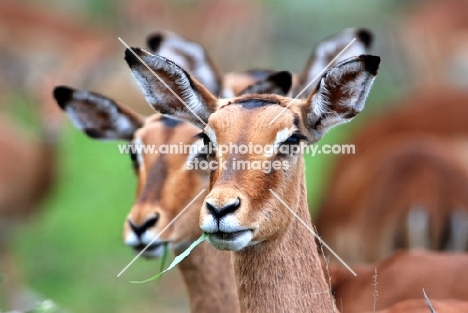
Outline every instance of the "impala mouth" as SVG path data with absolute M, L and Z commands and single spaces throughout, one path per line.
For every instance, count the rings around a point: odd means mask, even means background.
M 231 241 L 235 240 L 240 236 L 241 236 L 247 232 L 251 232 L 251 230 L 241 230 L 243 231 L 229 232 L 215 232 L 208 235 L 213 239 L 225 241 Z
M 148 246 L 148 248 L 146 244 L 141 243 L 135 246 L 132 246 L 133 250 L 137 253 L 139 253 L 144 250 L 142 254 L 143 257 L 152 258 L 157 258 L 161 257 L 164 251 L 164 246 L 167 242 L 161 241 L 163 242 L 155 242 Z
M 221 231 L 209 233 L 207 238 L 208 242 L 216 248 L 221 250 L 225 250 L 238 251 L 251 244 L 251 242 L 253 235 L 253 230 L 249 229 L 245 229 L 247 230 L 243 230 L 232 232 L 221 232 Z

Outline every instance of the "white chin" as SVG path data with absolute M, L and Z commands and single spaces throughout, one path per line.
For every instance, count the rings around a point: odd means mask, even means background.
M 231 238 L 226 238 L 218 233 L 212 233 L 207 237 L 207 241 L 214 247 L 219 250 L 223 250 L 238 251 L 250 245 L 254 233 L 250 230 L 246 230 L 237 234 Z M 230 237 L 230 234 L 227 236 Z

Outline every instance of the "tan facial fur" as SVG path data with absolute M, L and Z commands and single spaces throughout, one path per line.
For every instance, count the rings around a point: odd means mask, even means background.
M 176 247 L 189 244 L 201 235 L 201 230 L 192 226 L 197 224 L 198 209 L 204 196 L 200 196 L 197 201 L 170 226 L 162 233 L 164 229 L 206 185 L 208 177 L 205 172 L 193 170 L 189 171 L 185 168 L 188 154 L 148 154 L 136 156 L 138 184 L 136 200 L 125 222 L 124 229 L 124 239 L 127 244 L 137 249 L 141 249 L 160 233 L 159 239 L 142 255 L 151 256 L 159 256 L 161 251 L 159 245 L 167 241 L 172 243 Z M 133 143 L 157 146 L 168 145 L 192 144 L 196 140 L 195 135 L 200 131 L 195 127 L 186 123 L 179 123 L 174 127 L 169 127 L 164 124 L 165 117 L 157 116 L 146 121 L 143 127 L 135 133 Z M 149 222 L 147 229 L 138 236 L 135 230 L 143 231 L 142 227 Z

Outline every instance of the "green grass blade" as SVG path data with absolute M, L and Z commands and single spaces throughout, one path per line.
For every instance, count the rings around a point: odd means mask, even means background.
M 169 251 L 168 249 L 169 245 L 169 243 L 167 242 L 164 243 L 164 248 L 162 258 L 161 257 L 159 272 L 163 272 L 166 262 Z M 158 284 L 162 281 L 160 280 L 159 279 Z
M 164 249 L 163 254 L 161 260 L 159 272 L 162 272 L 164 268 L 167 258 L 168 252 L 168 242 L 167 242 L 165 243 L 164 244 Z
M 131 283 L 144 283 L 152 281 L 158 279 L 166 272 L 172 269 L 173 268 L 188 256 L 192 250 L 207 238 L 208 234 L 203 233 L 201 237 L 191 244 L 184 252 L 177 256 L 169 266 L 168 268 L 152 277 L 146 280 L 142 281 L 131 281 Z

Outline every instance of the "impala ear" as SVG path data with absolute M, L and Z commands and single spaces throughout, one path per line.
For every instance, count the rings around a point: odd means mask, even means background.
M 368 30 L 360 28 L 351 28 L 343 31 L 334 36 L 328 38 L 319 43 L 315 48 L 299 78 L 299 88 L 298 92 L 303 90 L 310 82 L 314 81 L 304 92 L 305 95 L 310 94 L 315 88 L 318 82 L 317 76 L 338 54 L 344 52 L 329 66 L 332 67 L 345 60 L 350 58 L 368 53 L 373 41 L 373 34 Z M 343 51 L 346 46 L 355 40 L 347 49 Z
M 67 114 L 71 119 L 74 125 L 89 136 L 96 139 L 109 139 L 132 140 L 135 131 L 143 125 L 144 121 L 144 117 L 124 106 L 119 105 L 113 100 L 99 94 L 83 90 L 77 90 L 64 86 L 59 86 L 54 89 L 53 94 L 58 104 Z
M 203 129 L 207 122 L 209 117 L 217 108 L 217 98 L 210 93 L 204 86 L 194 79 L 185 71 L 180 67 L 171 61 L 163 57 L 154 55 L 140 48 L 132 48 L 132 51 L 128 49 L 125 52 L 125 58 L 131 70 L 134 77 L 140 86 L 148 103 L 157 111 L 163 114 L 192 123 Z
M 147 44 L 151 52 L 157 55 L 159 55 L 172 61 L 189 73 L 212 93 L 218 95 L 221 89 L 221 76 L 218 70 L 210 58 L 203 46 L 198 43 L 189 40 L 171 32 L 165 31 L 150 35 L 147 39 Z
M 330 128 L 341 123 L 349 121 L 355 117 L 364 107 L 367 96 L 377 73 L 380 61 L 380 57 L 368 55 L 363 55 L 351 58 L 340 63 L 325 73 L 321 78 L 318 85 L 315 90 L 302 105 L 301 109 L 304 120 L 314 142 L 318 141 Z
M 260 80 L 241 91 L 238 95 L 253 94 L 275 94 L 284 96 L 288 95 L 291 89 L 292 85 L 292 73 L 285 71 L 281 71 L 279 72 L 275 72 L 269 75 L 264 79 Z

